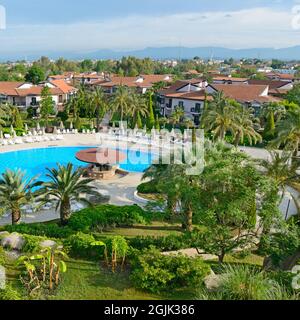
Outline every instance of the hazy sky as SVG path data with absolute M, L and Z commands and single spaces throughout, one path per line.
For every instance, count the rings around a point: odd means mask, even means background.
M 292 20 L 295 15 L 292 11 L 293 7 L 300 4 L 298 0 L 216 0 L 212 1 L 206 0 L 71 0 L 53 0 L 49 1 L 33 0 L 0 0 L 0 4 L 6 8 L 7 30 L 0 30 L 0 53 L 10 52 L 59 51 L 76 51 L 81 52 L 102 49 L 137 49 L 152 46 L 222 46 L 234 48 L 265 47 L 282 47 L 300 45 L 300 30 L 292 29 Z

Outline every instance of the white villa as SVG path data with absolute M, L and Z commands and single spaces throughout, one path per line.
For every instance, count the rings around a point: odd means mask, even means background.
M 279 98 L 269 95 L 269 85 L 233 84 L 208 84 L 205 80 L 197 79 L 182 81 L 178 81 L 168 88 L 159 91 L 158 106 L 162 115 L 168 117 L 172 114 L 176 108 L 182 108 L 184 111 L 186 116 L 194 121 L 197 126 L 200 122 L 200 119 L 203 112 L 206 99 L 208 100 L 212 99 L 211 94 L 218 92 L 223 92 L 226 97 L 237 101 L 240 103 L 253 108 L 258 115 L 262 106 L 262 105 L 269 102 L 276 102 L 281 100 Z
M 41 98 L 41 95 L 43 87 L 48 86 L 50 90 L 56 111 L 63 111 L 64 105 L 70 98 L 73 95 L 77 92 L 77 89 L 71 86 L 62 80 L 53 80 L 51 81 L 45 82 L 35 85 L 31 83 L 17 82 L 0 82 L 0 102 L 4 103 L 6 102 L 25 110 L 30 107 L 38 109 Z

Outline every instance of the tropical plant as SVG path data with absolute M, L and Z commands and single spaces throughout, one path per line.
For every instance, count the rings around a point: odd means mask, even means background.
M 18 259 L 16 263 L 18 266 L 22 265 L 25 269 L 28 276 L 28 280 L 26 277 L 21 277 L 21 281 L 31 295 L 44 286 L 48 286 L 49 290 L 53 291 L 55 283 L 56 287 L 59 285 L 60 277 L 61 273 L 65 273 L 67 270 L 67 266 L 64 260 L 68 257 L 65 252 L 57 245 L 52 247 L 48 247 L 41 249 L 40 253 L 32 256 L 22 256 Z
M 172 113 L 169 119 L 170 124 L 174 125 L 172 126 L 174 127 L 178 124 L 180 124 L 184 119 L 185 114 L 183 109 L 181 108 L 175 108 L 175 109 Z
M 72 212 L 71 211 L 71 201 L 78 201 L 90 205 L 89 201 L 87 200 L 86 195 L 99 195 L 95 188 L 89 184 L 94 180 L 90 179 L 86 179 L 82 178 L 84 171 L 83 167 L 75 170 L 73 164 L 70 163 L 65 166 L 58 164 L 58 168 L 51 169 L 47 168 L 48 173 L 47 174 L 48 182 L 43 183 L 42 187 L 39 191 L 40 196 L 39 200 L 41 205 L 53 201 L 57 203 L 56 210 L 60 209 L 60 216 L 62 225 L 67 224 Z
M 267 137 L 274 137 L 275 134 L 276 124 L 282 117 L 286 112 L 286 110 L 284 106 L 280 104 L 276 103 L 269 103 L 263 107 L 263 111 L 262 114 L 263 118 L 267 119 L 265 126 L 264 132 L 264 136 Z
M 96 115 L 97 129 L 98 131 L 100 127 L 100 122 L 104 115 L 107 108 L 107 106 L 106 97 L 104 91 L 100 88 L 98 87 L 93 91 L 92 96 L 92 103 L 94 107 L 94 114 Z
M 121 261 L 121 269 L 123 272 L 125 264 L 126 256 L 128 252 L 129 248 L 128 244 L 125 238 L 121 236 L 114 236 L 116 237 L 109 238 L 106 242 L 105 252 L 109 252 L 110 252 L 111 262 L 112 272 L 115 273 L 118 266 L 118 262 Z M 106 254 L 106 258 L 107 257 L 107 253 Z
M 131 96 L 130 92 L 127 87 L 123 86 L 119 86 L 116 91 L 112 98 L 111 103 L 112 108 L 114 114 L 119 114 L 121 122 L 124 120 L 124 116 L 128 113 L 128 111 L 130 108 L 131 100 Z
M 286 150 L 293 152 L 296 157 L 299 151 L 300 141 L 300 110 L 296 110 L 287 112 L 286 116 L 278 122 L 276 129 L 277 138 L 274 139 L 270 144 L 271 147 L 279 147 L 284 144 Z
M 239 105 L 237 109 L 236 126 L 235 141 L 234 143 L 237 148 L 239 144 L 240 143 L 244 143 L 246 137 L 250 145 L 255 144 L 259 142 L 261 143 L 262 142 L 262 138 L 260 134 L 256 132 L 255 128 L 254 127 L 255 123 L 258 121 L 253 115 L 253 111 L 251 108 L 240 106 Z
M 36 193 L 33 189 L 41 185 L 41 182 L 36 181 L 36 178 L 28 179 L 26 178 L 25 173 L 20 170 L 13 171 L 8 169 L 1 175 L 0 180 L 0 199 L 1 207 L 0 212 L 4 213 L 7 209 L 11 212 L 12 220 L 12 224 L 19 224 L 21 217 L 23 208 L 27 205 L 32 204 L 36 197 Z
M 292 152 L 283 152 L 271 150 L 269 151 L 270 159 L 264 160 L 259 160 L 258 162 L 262 167 L 265 174 L 273 180 L 275 184 L 278 188 L 278 190 L 282 195 L 284 197 L 287 186 L 293 187 L 295 183 L 299 181 L 299 175 L 298 173 L 299 165 L 298 161 L 292 161 Z
M 141 129 L 142 128 L 142 124 L 141 117 L 143 118 L 147 116 L 149 113 L 148 107 L 146 102 L 144 98 L 139 95 L 135 93 L 134 92 L 131 96 L 130 101 L 130 105 L 128 110 L 128 114 L 133 120 L 133 124 L 134 124 Z
M 237 111 L 235 107 L 231 104 L 230 104 L 229 100 L 225 98 L 223 92 L 219 92 L 213 95 L 213 101 L 209 103 L 209 108 L 206 109 L 203 115 L 202 120 L 202 125 L 206 131 L 212 131 L 214 139 L 224 140 L 227 132 L 230 131 L 232 136 L 236 136 L 237 128 L 238 128 Z

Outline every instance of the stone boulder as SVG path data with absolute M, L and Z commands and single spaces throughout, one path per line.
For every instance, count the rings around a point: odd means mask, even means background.
M 21 251 L 24 246 L 26 241 L 24 237 L 21 235 L 17 233 L 12 233 L 5 236 L 3 236 L 1 240 L 1 246 L 8 249 L 13 250 Z
M 217 275 L 212 271 L 211 270 L 211 274 L 207 276 L 204 280 L 204 283 L 208 291 L 213 292 L 217 291 L 221 284 L 223 279 L 222 280 L 222 275 Z
M 57 247 L 58 246 L 56 242 L 51 240 L 43 240 L 45 241 L 40 242 L 40 246 L 42 249 L 46 248 L 50 248 L 52 249 Z

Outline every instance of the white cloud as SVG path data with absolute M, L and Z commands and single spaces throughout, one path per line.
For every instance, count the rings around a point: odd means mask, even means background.
M 132 16 L 101 21 L 61 25 L 26 25 L 8 26 L 7 30 L 0 32 L 0 42 L 5 45 L 0 47 L 0 52 L 5 52 L 31 50 L 29 51 L 40 50 L 66 51 L 75 50 L 82 51 L 95 50 L 103 48 L 116 49 L 136 49 L 151 46 L 176 46 L 180 45 L 192 47 L 199 46 L 223 46 L 233 48 L 266 47 L 286 47 L 300 44 L 299 32 L 292 29 L 291 23 L 293 16 L 292 11 L 278 11 L 268 8 L 255 8 L 239 11 L 217 12 L 201 12 L 154 16 Z

